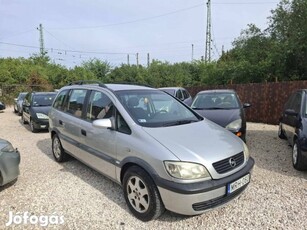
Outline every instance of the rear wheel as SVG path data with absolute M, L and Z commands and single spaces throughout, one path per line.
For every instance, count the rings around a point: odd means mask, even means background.
M 280 121 L 279 126 L 278 133 L 278 137 L 281 139 L 286 139 L 286 137 L 282 128 L 282 125 Z
M 298 170 L 300 171 L 307 170 L 307 163 L 305 162 L 303 162 L 301 151 L 301 149 L 298 140 L 295 140 L 293 145 L 292 152 L 292 159 L 293 167 Z
M 69 156 L 68 155 L 64 150 L 62 146 L 59 138 L 57 134 L 54 134 L 52 138 L 52 149 L 53 155 L 56 161 L 59 162 L 63 162 L 67 160 Z
M 165 208 L 162 201 L 158 190 L 154 182 L 150 176 L 141 168 L 137 166 L 131 166 L 127 171 L 124 176 L 123 181 L 123 187 L 125 199 L 128 206 L 130 210 L 134 215 L 134 216 L 143 221 L 149 221 L 158 218 L 165 210 Z

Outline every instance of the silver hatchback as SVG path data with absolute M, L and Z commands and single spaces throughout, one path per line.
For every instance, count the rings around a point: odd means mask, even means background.
M 56 161 L 61 162 L 67 160 L 69 154 L 120 184 L 123 188 L 124 196 L 131 212 L 140 220 L 147 221 L 158 217 L 167 209 L 174 212 L 186 215 L 200 214 L 207 210 L 226 203 L 241 194 L 249 184 L 254 163 L 244 142 L 230 132 L 199 115 L 179 100 L 157 89 L 142 86 L 121 84 L 86 84 L 79 82 L 62 88 L 58 94 L 49 113 L 49 120 L 53 154 Z

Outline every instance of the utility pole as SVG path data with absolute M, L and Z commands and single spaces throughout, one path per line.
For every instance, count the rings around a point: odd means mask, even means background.
M 208 0 L 207 5 L 207 21 L 206 34 L 206 38 L 205 55 L 205 62 L 210 62 L 211 60 L 211 0 Z
M 136 62 L 138 68 L 139 65 L 139 53 L 136 53 Z
M 192 44 L 192 55 L 191 59 L 193 62 L 194 58 L 194 44 Z
M 147 53 L 147 67 L 151 66 L 150 65 L 150 55 L 151 54 Z
M 128 53 L 127 56 L 127 64 L 130 65 L 130 58 Z
M 39 24 L 39 27 L 36 29 L 40 31 L 39 32 L 40 37 L 39 35 L 40 50 L 40 55 L 43 56 L 45 55 L 44 43 L 43 32 L 43 28 L 42 24 Z

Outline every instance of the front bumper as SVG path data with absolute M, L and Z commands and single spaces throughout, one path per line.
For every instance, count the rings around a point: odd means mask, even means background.
M 49 129 L 49 120 L 45 119 L 35 119 L 34 121 L 33 119 L 34 128 L 37 129 Z
M 17 178 L 19 174 L 20 154 L 18 150 L 14 151 L 16 152 L 0 152 L 0 186 L 1 186 L 10 182 Z
M 158 180 L 157 184 L 161 197 L 166 208 L 167 209 L 176 213 L 187 215 L 193 215 L 200 214 L 208 210 L 224 204 L 228 202 L 236 197 L 242 193 L 248 185 L 248 183 L 239 189 L 232 193 L 227 194 L 227 184 L 231 183 L 248 174 L 251 174 L 254 164 L 253 158 L 250 158 L 244 168 L 230 176 L 217 180 L 213 180 L 201 182 L 190 184 L 182 184 L 168 181 L 164 180 Z

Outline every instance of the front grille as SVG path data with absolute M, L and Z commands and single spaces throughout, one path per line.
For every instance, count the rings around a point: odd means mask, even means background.
M 244 160 L 244 156 L 243 152 L 241 152 L 233 156 L 222 160 L 214 163 L 213 164 L 214 169 L 220 174 L 222 174 L 230 171 L 238 167 L 243 164 Z
M 239 195 L 240 193 L 244 191 L 248 184 L 246 184 L 246 185 L 232 193 L 228 195 L 225 195 L 221 197 L 207 201 L 202 202 L 193 204 L 192 206 L 195 211 L 203 211 L 207 209 L 210 209 L 228 202 L 229 201 L 233 199 Z

